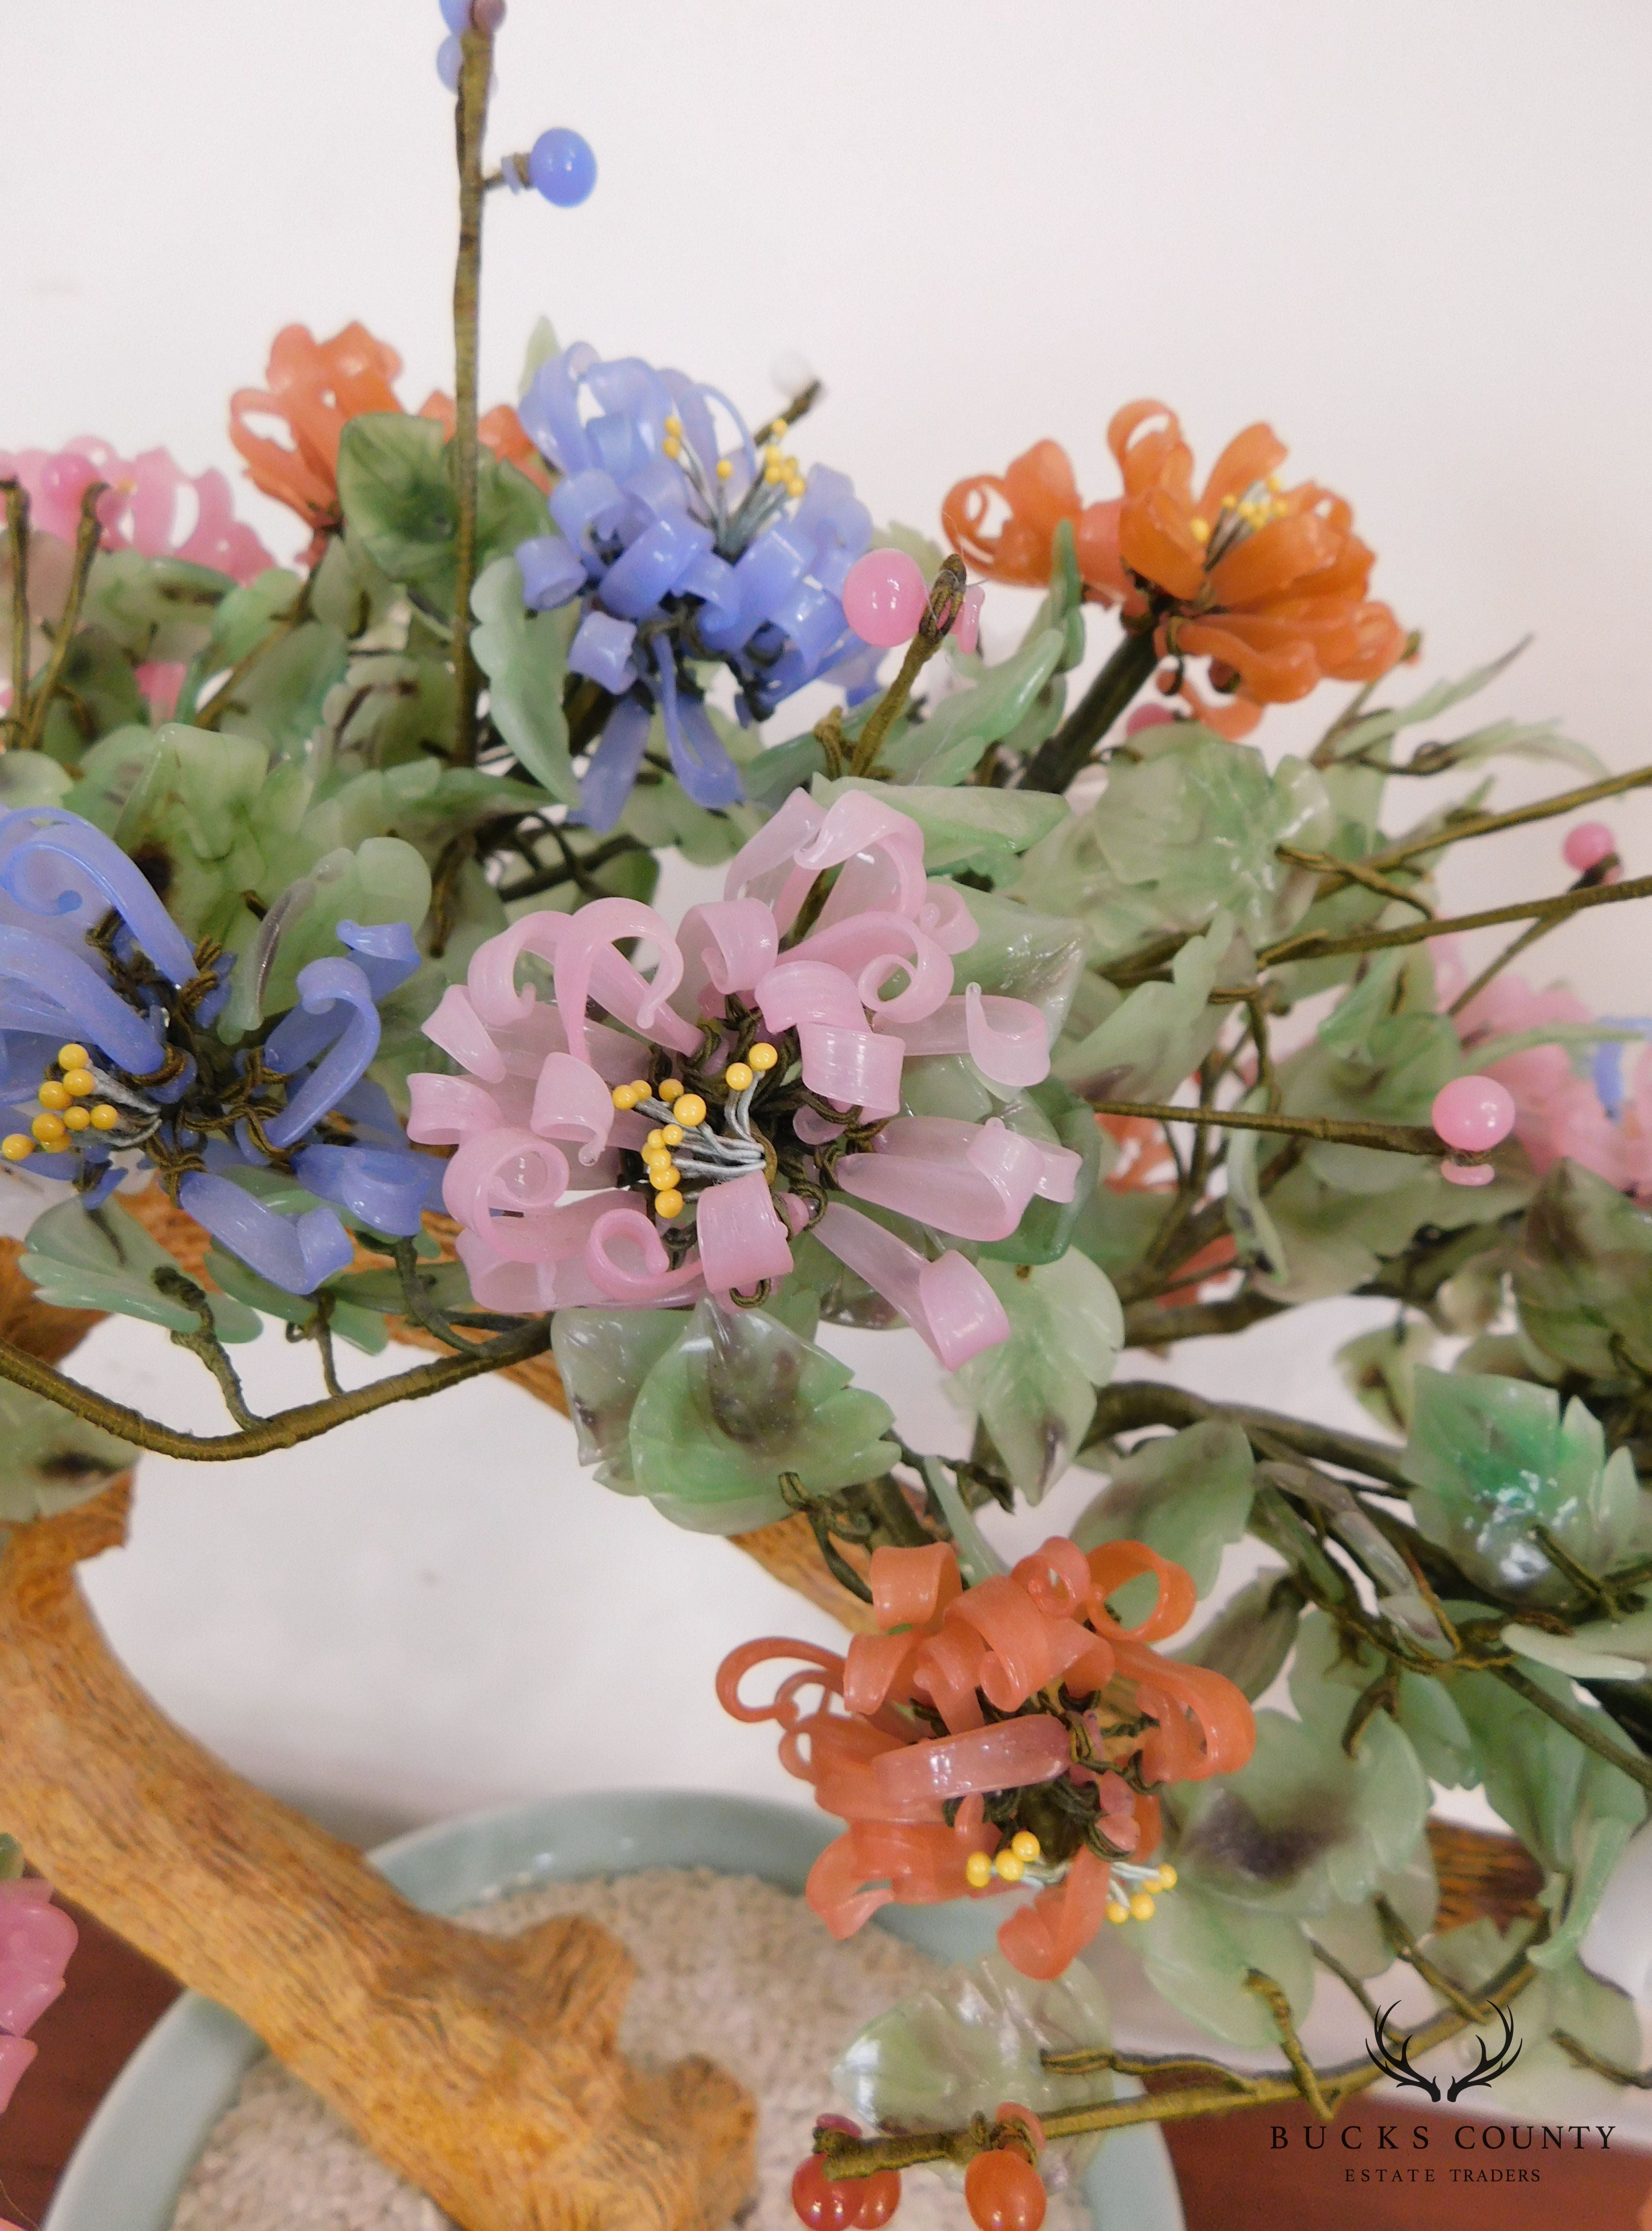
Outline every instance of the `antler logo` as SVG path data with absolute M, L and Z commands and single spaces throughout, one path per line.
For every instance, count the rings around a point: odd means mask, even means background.
M 1493 2055 L 1487 2056 L 1484 2040 L 1476 2040 L 1480 2060 L 1475 2069 L 1453 2080 L 1448 2087 L 1448 2098 L 1454 2102 L 1467 2089 L 1490 2084 L 1513 2065 L 1522 2048 L 1514 2040 L 1513 2018 L 1503 2007 L 1494 2005 L 1493 2008 L 1503 2031 L 1503 2042 Z
M 1387 2027 L 1395 2007 L 1378 2011 L 1374 2029 L 1374 2042 L 1365 2047 L 1371 2061 L 1399 2086 L 1423 2090 L 1435 2104 L 1441 2098 L 1438 2082 L 1416 2070 L 1409 2060 L 1412 2036 L 1396 2039 Z M 1488 2086 L 1513 2065 L 1523 2047 L 1515 2042 L 1513 2020 L 1506 2009 L 1494 2004 L 1493 2009 L 1503 2031 L 1503 2041 L 1495 2053 L 1488 2054 L 1483 2040 L 1476 2040 L 1479 2059 L 1475 2068 L 1450 2081 L 1446 2094 L 1448 2102 L 1455 2102 L 1467 2089 Z
M 1439 2084 L 1433 2079 L 1417 2073 L 1409 2063 L 1410 2036 L 1400 2040 L 1396 2048 L 1387 2034 L 1387 2023 L 1398 2002 L 1378 2012 L 1374 2027 L 1374 2045 L 1368 2043 L 1366 2049 L 1370 2060 L 1400 2086 L 1424 2090 L 1436 2104 L 1441 2098 Z

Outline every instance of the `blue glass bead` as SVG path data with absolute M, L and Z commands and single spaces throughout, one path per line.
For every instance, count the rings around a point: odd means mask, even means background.
M 470 25 L 470 0 L 439 0 L 440 10 L 442 17 L 449 30 L 457 36 L 461 36 Z
M 463 49 L 460 38 L 450 36 L 441 43 L 436 57 L 436 67 L 441 83 L 450 93 L 457 93 L 463 64 Z
M 582 204 L 593 191 L 597 171 L 596 158 L 590 145 L 580 134 L 565 127 L 554 127 L 542 133 L 534 143 L 528 157 L 528 175 L 534 188 L 555 206 L 569 208 Z

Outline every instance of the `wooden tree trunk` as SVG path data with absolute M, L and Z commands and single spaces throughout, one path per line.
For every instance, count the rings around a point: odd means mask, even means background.
M 412 1908 L 351 1848 L 232 1775 L 158 1712 L 111 1654 L 76 1583 L 75 1564 L 125 1539 L 126 1482 L 71 1512 L 16 1529 L 0 1559 L 0 1817 L 48 1878 L 179 1978 L 235 2010 L 392 2165 L 470 2231 L 716 2231 L 750 2190 L 755 2110 L 741 2087 L 708 2061 L 690 2058 L 657 2073 L 638 2071 L 614 2049 L 617 2027 L 632 1972 L 627 1955 L 608 1932 L 580 1918 L 556 1919 L 513 1940 L 486 1938 Z

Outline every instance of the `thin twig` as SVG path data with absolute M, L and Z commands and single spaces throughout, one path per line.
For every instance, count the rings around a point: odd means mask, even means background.
M 1397 1957 L 1413 1969 L 1426 1984 L 1471 2021 L 1478 2025 L 1490 2019 L 1492 2010 L 1481 2001 L 1474 2000 L 1425 1954 L 1385 1894 L 1378 1893 L 1372 1902 L 1385 1939 Z
M 962 561 L 955 555 L 944 560 L 931 585 L 925 613 L 896 677 L 855 740 L 851 764 L 852 774 L 865 779 L 874 772 L 882 745 L 892 724 L 904 708 L 919 672 L 943 645 L 957 614 L 967 578 Z
M 550 1342 L 549 1318 L 537 1318 L 511 1334 L 474 1347 L 465 1355 L 447 1357 L 329 1399 L 280 1412 L 231 1435 L 198 1436 L 170 1427 L 90 1389 L 0 1338 L 0 1377 L 39 1394 L 105 1432 L 144 1450 L 189 1460 L 225 1461 L 300 1445 L 358 1418 L 398 1403 L 439 1393 L 450 1387 L 527 1361 L 544 1352 Z
M 277 645 L 296 631 L 309 617 L 311 596 L 320 563 L 319 559 L 298 589 L 298 592 L 284 613 L 232 667 L 209 699 L 192 714 L 191 726 L 207 730 L 217 730 L 226 714 L 234 708 L 235 695 L 244 680 Z
M 1097 1114 L 1144 1117 L 1159 1122 L 1267 1132 L 1318 1141 L 1344 1144 L 1441 1159 L 1448 1150 L 1429 1127 L 1380 1123 L 1139 1102 L 1093 1099 L 1088 1103 Z M 1648 879 L 1649 892 L 1652 894 L 1652 878 Z
M 1340 859 L 1332 855 L 1283 844 L 1276 848 L 1277 856 L 1289 863 L 1318 872 L 1337 889 L 1350 880 L 1390 900 L 1412 906 L 1425 918 L 1432 918 L 1433 909 L 1415 890 L 1393 883 L 1362 862 Z
M 1500 973 L 1524 952 L 1550 933 L 1556 925 L 1556 918 L 1545 918 L 1531 924 L 1509 942 L 1464 987 L 1451 1002 L 1446 1012 L 1453 1018 L 1467 1009 Z
M 68 588 L 62 612 L 53 630 L 51 655 L 23 711 L 18 748 L 33 749 L 39 744 L 52 699 L 58 689 L 78 622 L 91 566 L 100 546 L 101 529 L 95 506 L 107 491 L 107 483 L 94 481 L 83 491 Z
M 1226 2076 L 1222 2089 L 1177 2088 L 1046 2111 L 1040 2117 L 1047 2139 L 1060 2139 L 1143 2124 L 1183 2121 L 1304 2097 L 1299 2073 L 1294 2066 L 1288 2072 Z M 828 2176 L 835 2179 L 943 2160 L 962 2166 L 987 2147 L 1000 2142 L 1000 2129 L 981 2117 L 966 2129 L 858 2139 L 832 2129 L 817 2132 L 815 2146 Z M 1385 2073 L 1367 2056 L 1358 2061 L 1309 2071 L 1325 2108 L 1331 2115 L 1349 2098 L 1374 2086 Z M 1537 1978 L 1523 1948 L 1487 1983 L 1482 1995 L 1487 2007 L 1506 2007 Z M 1408 2049 L 1416 2057 L 1435 2049 L 1473 2026 L 1454 2008 L 1448 2008 L 1414 2032 Z
M 11 711 L 7 725 L 20 721 L 28 691 L 30 643 L 30 617 L 29 608 L 29 499 L 27 492 L 14 477 L 0 481 L 3 492 L 10 560 L 11 638 L 10 673 Z
M 1333 2120 L 1338 2107 L 1328 2101 L 1297 2032 L 1287 1995 L 1273 1978 L 1260 1970 L 1252 1969 L 1245 1978 L 1246 1987 L 1263 2000 L 1267 2008 L 1302 2096 L 1322 2121 Z
M 1368 857 L 1364 865 L 1380 872 L 1457 843 L 1561 815 L 1652 783 L 1652 766 L 1646 766 L 1501 813 L 1472 815 L 1454 824 L 1448 822 L 1435 832 L 1406 839 Z
M 1652 876 L 1643 876 L 1613 884 L 1589 885 L 1551 896 L 1459 916 L 1339 935 L 1321 932 L 1294 933 L 1258 953 L 1258 967 L 1276 967 L 1286 961 L 1314 960 L 1408 945 L 1510 922 L 1538 919 L 1552 924 L 1590 908 L 1652 896 Z
M 1308 1940 L 1310 1950 L 1315 1959 L 1345 1986 L 1354 1996 L 1369 2020 L 1374 2023 L 1380 2018 L 1377 2005 L 1360 1978 L 1310 1936 Z
M 451 449 L 456 485 L 455 593 L 452 643 L 457 689 L 452 756 L 456 765 L 474 765 L 476 750 L 476 708 L 481 679 L 471 644 L 471 596 L 476 572 L 479 448 L 478 419 L 478 334 L 484 199 L 483 152 L 488 100 L 493 66 L 492 34 L 472 26 L 463 34 L 463 56 L 456 106 L 456 136 L 459 191 L 459 232 L 453 292 L 455 357 L 455 428 Z
M 238 1426 L 253 1431 L 263 1422 L 248 1406 L 239 1377 L 216 1331 L 210 1302 L 204 1290 L 181 1271 L 162 1267 L 152 1274 L 154 1285 L 164 1296 L 191 1311 L 198 1322 L 195 1332 L 175 1330 L 170 1335 L 173 1344 L 195 1355 L 211 1372 L 220 1388 L 226 1406 Z

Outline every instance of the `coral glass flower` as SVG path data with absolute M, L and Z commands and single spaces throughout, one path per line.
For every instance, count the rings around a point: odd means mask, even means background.
M 1221 1674 L 1162 1657 L 1150 1646 L 1183 1626 L 1196 1600 L 1188 1573 L 1139 1542 L 1113 1542 L 1085 1554 L 1072 1540 L 1053 1536 L 1034 1554 L 966 1588 L 951 1544 L 876 1549 L 870 1575 L 879 1634 L 855 1636 L 844 1657 L 802 1642 L 763 1638 L 731 1652 L 718 1672 L 718 1698 L 735 1718 L 780 1723 L 781 1763 L 814 1787 L 817 1803 L 848 1825 L 811 1869 L 807 1898 L 837 1937 L 847 1937 L 887 1903 L 934 1903 L 1032 1881 L 1040 1894 L 1001 1925 L 999 1949 L 1021 1973 L 1042 1981 L 1058 1976 L 1108 1918 L 1150 1917 L 1154 1890 L 1173 1886 L 1174 1872 L 1143 1864 L 1160 1837 L 1156 1787 L 1233 1772 L 1250 1758 L 1256 1730 L 1248 1702 Z M 1108 1594 L 1147 1574 L 1157 1581 L 1156 1601 L 1139 1625 L 1123 1626 L 1106 1602 Z M 740 1683 L 760 1663 L 803 1659 L 766 1706 L 742 1703 Z
M 294 510 L 318 536 L 340 525 L 336 467 L 344 425 L 358 416 L 405 411 L 392 384 L 403 367 L 398 353 L 357 321 L 324 342 L 297 324 L 281 330 L 272 346 L 266 370 L 267 389 L 238 391 L 230 400 L 230 436 L 256 488 Z M 513 410 L 502 404 L 483 416 L 478 431 L 484 446 L 543 485 L 546 477 Z M 438 391 L 426 399 L 418 415 L 437 419 L 451 435 L 455 405 Z M 255 420 L 279 420 L 291 436 L 287 443 L 256 430 Z
M 1048 1028 L 1039 1008 L 955 985 L 955 960 L 979 934 L 956 886 L 926 880 L 918 826 L 876 795 L 851 792 L 826 810 L 800 791 L 730 863 L 724 898 L 690 909 L 675 935 L 651 909 L 621 897 L 595 900 L 574 914 L 533 913 L 483 946 L 424 1027 L 464 1073 L 411 1077 L 411 1137 L 454 1148 L 443 1188 L 476 1298 L 485 1309 L 648 1308 L 741 1292 L 787 1275 L 793 1238 L 806 1230 L 900 1311 L 950 1368 L 1007 1335 L 1001 1305 L 974 1264 L 928 1235 L 981 1242 L 1009 1237 L 1034 1197 L 1071 1200 L 1081 1161 L 1039 1128 L 903 1113 L 904 1066 L 931 1056 L 966 1057 L 1016 1116 L 1018 1096 L 1048 1074 Z M 530 954 L 549 967 L 553 999 L 516 985 L 517 963 Z M 911 1242 L 849 1205 L 852 1200 L 910 1220 Z M 653 951 L 651 977 L 619 949 L 629 940 Z M 835 879 L 816 913 L 817 881 L 835 870 Z
M 1092 598 L 1122 605 L 1125 626 L 1150 631 L 1162 656 L 1208 659 L 1212 686 L 1248 710 L 1222 726 L 1235 734 L 1254 724 L 1256 708 L 1305 697 L 1321 680 L 1372 681 L 1403 655 L 1406 637 L 1391 610 L 1366 594 L 1375 555 L 1352 532 L 1352 509 L 1343 498 L 1309 482 L 1286 489 L 1278 477 L 1287 450 L 1265 424 L 1247 427 L 1223 449 L 1202 488 L 1195 488 L 1192 456 L 1175 413 L 1152 399 L 1129 404 L 1111 420 L 1107 436 L 1124 486 L 1121 499 L 1084 508 L 1065 451 L 1042 442 L 1014 463 L 1001 480 L 985 475 L 957 484 L 946 499 L 942 517 L 954 544 L 977 569 L 998 579 L 1041 585 L 1047 577 L 1055 530 L 1064 519 L 1072 524 L 1079 571 Z M 995 535 L 986 531 L 993 498 L 1008 510 Z

